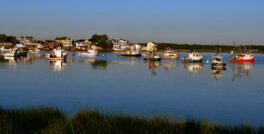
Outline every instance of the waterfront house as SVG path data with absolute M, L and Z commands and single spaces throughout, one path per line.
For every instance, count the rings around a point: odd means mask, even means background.
M 141 51 L 142 47 L 140 44 L 135 43 L 131 43 L 130 46 L 131 46 L 131 50 Z
M 68 37 L 58 37 L 54 40 L 58 43 L 59 43 L 64 47 L 73 47 L 72 42 L 72 38 Z
M 122 39 L 118 40 L 116 40 L 112 39 L 111 41 L 113 45 L 113 50 L 118 51 L 122 50 L 120 51 L 122 51 L 126 49 L 130 48 L 129 41 L 127 40 Z
M 36 42 L 35 38 L 31 36 L 26 36 L 28 37 L 24 36 L 21 36 L 20 39 L 20 44 L 23 44 L 27 46 L 31 46 L 35 44 L 32 44 Z
M 157 44 L 154 42 L 151 42 L 147 43 L 147 46 L 143 48 L 142 49 L 142 50 L 147 51 L 157 51 Z
M 56 41 L 50 40 L 46 40 L 43 45 L 44 48 L 52 48 L 53 49 L 54 48 L 61 47 L 59 42 L 58 44 Z
M 74 46 L 78 49 L 83 49 L 92 47 L 91 46 L 91 42 L 87 40 L 78 40 L 74 42 Z

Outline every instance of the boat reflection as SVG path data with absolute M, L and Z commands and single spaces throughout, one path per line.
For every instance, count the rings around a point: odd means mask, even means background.
M 55 61 L 51 61 L 49 62 L 51 67 L 54 72 L 60 72 L 65 70 L 67 65 L 67 61 L 65 60 L 66 61 L 57 60 L 53 60 Z
M 9 69 L 15 69 L 17 67 L 17 63 L 21 60 L 19 57 L 4 57 L 4 60 L 8 61 L 9 65 Z
M 202 72 L 203 68 L 203 64 L 201 63 L 182 63 L 183 67 L 184 68 L 189 70 L 189 72 L 195 73 Z
M 157 68 L 161 66 L 160 61 L 146 61 L 147 64 L 148 62 L 148 67 L 150 71 L 151 69 L 151 74 L 154 76 L 158 75 L 157 74 L 156 70 L 155 72 L 156 68 Z
M 223 75 L 223 70 L 221 69 L 212 69 L 211 72 L 212 78 L 214 78 L 216 80 L 220 80 L 220 79 Z
M 106 69 L 108 64 L 107 60 L 94 60 L 90 62 L 91 65 L 93 69 Z
M 240 79 L 244 77 L 244 78 L 249 77 L 250 73 L 250 72 L 254 67 L 254 63 L 236 63 L 238 64 L 234 64 L 230 65 L 231 70 L 232 68 L 233 76 L 232 81 L 235 81 L 236 79 Z

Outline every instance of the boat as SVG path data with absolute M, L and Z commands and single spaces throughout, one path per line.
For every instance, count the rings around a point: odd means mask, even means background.
M 84 56 L 98 56 L 99 54 L 97 50 L 98 49 L 87 49 L 89 50 L 85 53 L 80 53 L 77 55 Z
M 185 63 L 189 63 L 202 62 L 203 60 L 203 55 L 199 53 L 195 52 L 196 53 L 190 53 L 189 55 L 182 58 L 181 61 Z
M 162 57 L 164 59 L 178 59 L 178 53 L 171 50 L 167 50 L 169 51 L 164 51 L 164 53 Z
M 21 49 L 19 49 L 19 52 L 21 56 L 27 56 L 27 52 L 28 54 L 27 50 Z
M 160 61 L 161 59 L 161 55 L 159 55 L 155 53 L 149 56 L 144 58 L 144 60 L 149 61 Z
M 65 60 L 66 59 L 68 54 L 63 50 L 61 48 L 57 48 L 53 50 L 52 54 L 49 55 L 49 59 L 50 61 L 57 60 Z
M 141 57 L 142 56 L 140 51 L 138 50 L 131 50 L 133 51 L 128 51 L 122 54 L 118 54 L 118 56 L 131 57 Z
M 5 53 L 4 52 L 4 57 L 20 57 L 21 55 L 18 50 L 19 49 L 10 49 L 9 52 Z
M 40 53 L 41 50 L 40 49 L 37 49 L 33 50 L 29 50 L 28 52 L 33 54 L 37 54 Z
M 229 57 L 229 62 L 255 62 L 255 56 L 252 54 L 237 54 L 235 55 L 231 55 L 230 59 Z
M 211 68 L 213 69 L 222 70 L 226 70 L 226 63 L 223 63 L 223 57 L 218 55 L 214 55 L 216 56 L 212 56 L 212 64 Z

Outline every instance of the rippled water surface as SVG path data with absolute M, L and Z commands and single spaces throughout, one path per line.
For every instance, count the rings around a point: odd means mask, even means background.
M 95 58 L 81 57 L 72 56 L 68 58 L 66 62 L 55 62 L 51 63 L 46 59 L 44 55 L 35 54 L 29 55 L 25 58 L 13 59 L 0 58 L 0 105 L 4 107 L 15 108 L 19 107 L 44 105 L 51 106 L 56 106 L 68 112 L 73 112 L 81 107 L 95 107 L 99 109 L 114 112 L 122 111 L 126 113 L 150 115 L 153 114 L 169 114 L 178 117 L 186 117 L 205 118 L 209 120 L 225 123 L 249 122 L 253 124 L 257 124 L 264 123 L 264 64 L 264 55 L 256 54 L 256 62 L 253 64 L 232 64 L 227 62 L 229 54 L 222 54 L 227 64 L 227 70 L 221 71 L 211 70 L 211 64 L 205 61 L 213 55 L 210 53 L 204 53 L 205 59 L 204 64 L 184 64 L 176 60 L 164 60 L 160 62 L 144 62 L 142 58 L 118 58 L 116 53 L 105 53 Z M 180 53 L 182 57 L 188 53 Z

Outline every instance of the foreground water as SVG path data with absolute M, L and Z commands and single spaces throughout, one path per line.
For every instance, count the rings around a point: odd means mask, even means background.
M 183 64 L 176 60 L 164 60 L 160 62 L 144 62 L 142 58 L 118 58 L 116 53 L 105 53 L 95 58 L 81 57 L 71 57 L 65 62 L 57 62 L 51 63 L 46 59 L 44 55 L 30 55 L 26 58 L 14 59 L 5 59 L 1 58 L 0 67 L 0 105 L 4 107 L 13 108 L 44 105 L 47 106 L 56 106 L 68 112 L 73 113 L 81 107 L 95 107 L 99 109 L 114 112 L 122 111 L 126 113 L 150 115 L 154 114 L 171 115 L 178 117 L 194 117 L 198 119 L 205 118 L 209 120 L 230 124 L 250 122 L 252 124 L 256 124 L 264 123 L 263 112 L 264 114 L 264 90 L 263 86 L 264 66 L 264 55 L 256 55 L 256 62 L 253 64 L 232 64 L 228 63 L 226 71 L 219 71 L 211 70 L 211 65 L 206 60 L 213 55 L 209 53 L 205 53 L 205 62 L 202 64 Z M 228 54 L 224 54 L 225 61 L 228 59 Z M 181 53 L 181 57 L 188 54 Z

